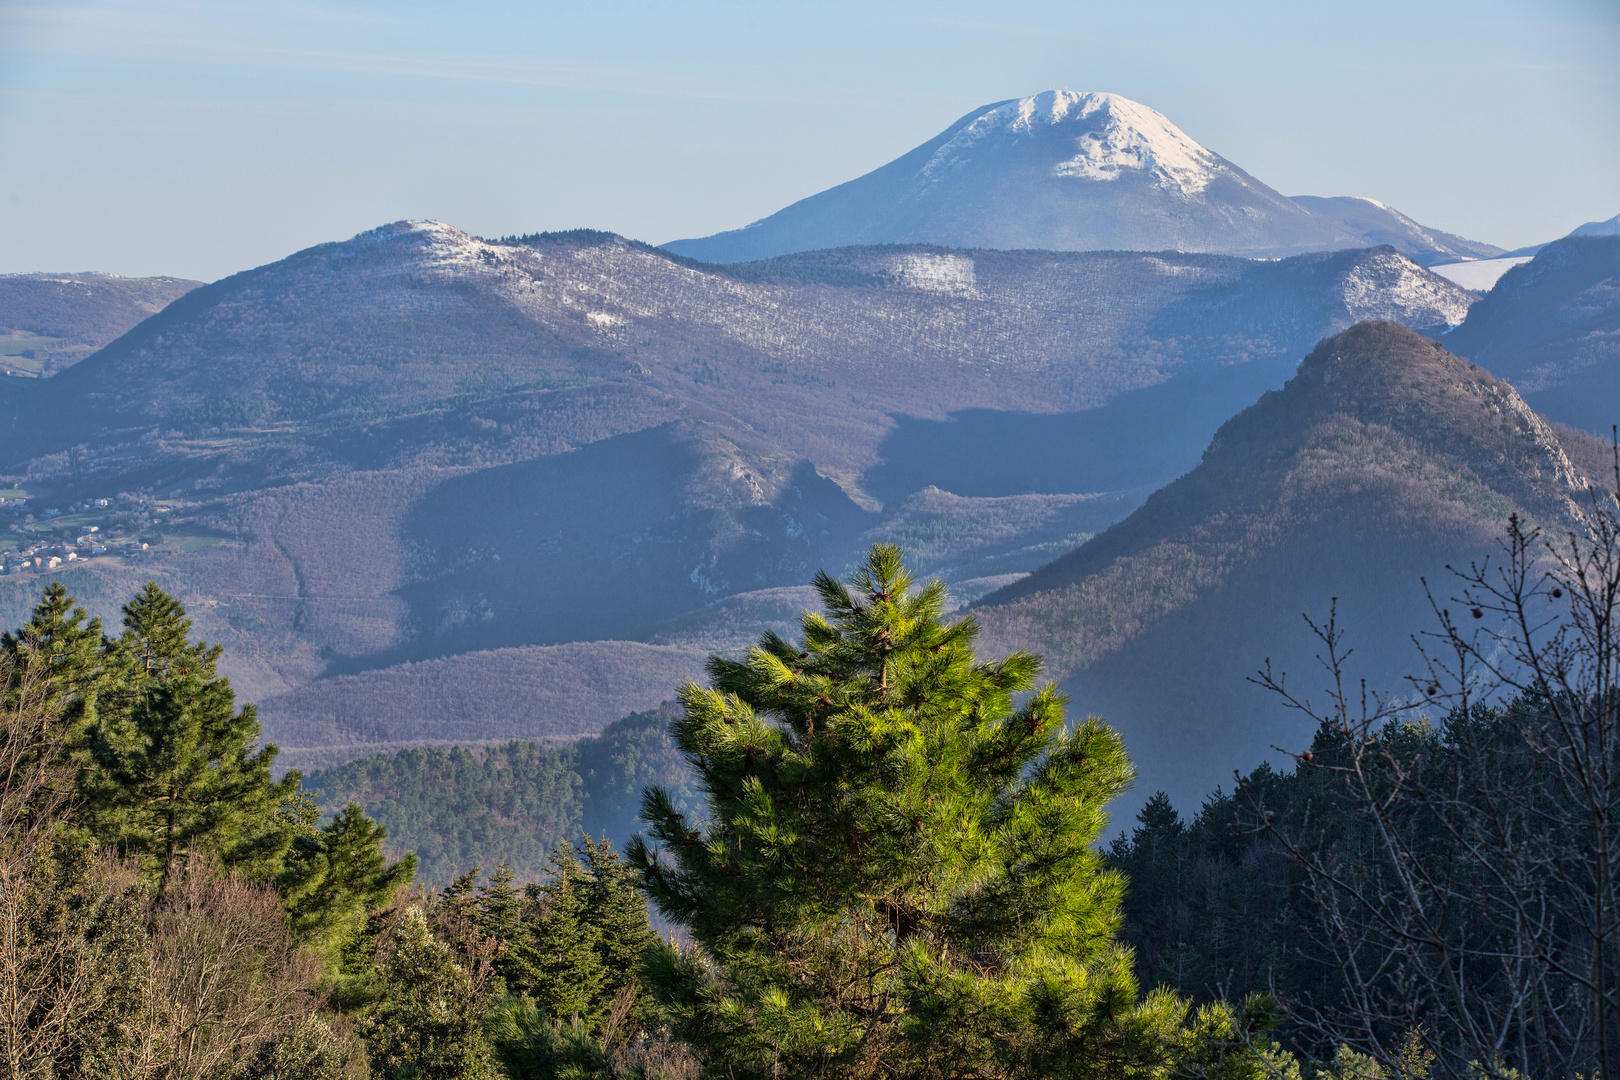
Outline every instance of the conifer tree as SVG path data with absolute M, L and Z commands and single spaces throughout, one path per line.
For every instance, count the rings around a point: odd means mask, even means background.
M 105 653 L 110 676 L 88 737 L 91 767 L 83 778 L 84 821 L 96 838 L 137 859 L 162 892 L 175 869 L 194 851 L 203 851 L 249 879 L 268 882 L 282 872 L 285 855 L 295 835 L 312 830 L 317 810 L 299 787 L 300 775 L 292 770 L 279 783 L 269 777 L 276 750 L 273 744 L 259 745 L 260 726 L 251 704 L 237 712 L 229 681 L 216 672 L 221 647 L 189 641 L 191 625 L 181 604 L 150 582 L 124 610 L 124 635 Z
M 341 951 L 351 937 L 362 932 L 368 913 L 391 904 L 396 895 L 411 884 L 418 861 L 412 852 L 390 865 L 382 849 L 388 831 L 368 817 L 357 803 L 350 803 L 320 830 L 296 835 L 286 860 L 286 866 L 277 883 L 287 903 L 289 922 L 295 934 L 329 956 Z
M 514 875 L 503 860 L 479 889 L 475 924 L 484 935 L 503 942 L 514 940 L 519 936 L 523 901 L 521 895 L 513 886 Z
M 598 952 L 604 968 L 614 982 L 608 989 L 610 999 L 624 977 L 634 975 L 646 948 L 657 940 L 649 925 L 646 901 L 639 887 L 639 873 L 620 857 L 606 838 L 594 839 L 586 837 L 581 849 L 587 876 L 586 905 L 601 930 Z
M 594 839 L 587 836 L 581 848 L 588 882 L 585 892 L 587 910 L 598 928 L 597 953 L 603 976 L 594 1011 L 605 1012 L 624 988 L 629 986 L 634 1002 L 632 1018 L 637 1025 L 646 1025 L 652 1017 L 640 985 L 638 975 L 644 955 L 658 941 L 649 924 L 646 900 L 639 887 L 639 873 L 620 857 L 606 838 Z
M 566 1021 L 576 1017 L 584 1021 L 594 1021 L 604 1010 L 601 993 L 606 978 L 599 954 L 601 930 L 589 905 L 591 881 L 570 845 L 562 845 L 551 854 L 551 877 L 543 884 L 530 886 L 527 893 L 534 916 L 531 921 L 529 961 L 535 972 L 531 993 L 550 1018 Z
M 27 624 L 15 631 L 0 635 L 0 649 L 11 663 L 8 670 L 14 684 L 7 691 L 15 693 L 17 680 L 25 676 L 43 680 L 45 703 L 51 707 L 55 723 L 62 725 L 63 742 L 68 753 L 82 748 L 83 729 L 95 712 L 95 694 L 104 681 L 102 624 L 75 601 L 59 581 L 46 587 Z
M 492 967 L 507 991 L 520 992 L 535 985 L 538 975 L 532 942 L 532 926 L 523 921 L 525 905 L 523 894 L 513 887 L 514 876 L 503 860 L 479 890 L 474 924 L 481 935 L 498 944 Z
M 1110 1076 L 1155 1065 L 1186 1007 L 1167 993 L 1139 1005 L 1128 952 L 1114 941 L 1123 879 L 1103 866 L 1093 844 L 1106 822 L 1104 806 L 1133 776 L 1120 737 L 1094 718 L 1066 730 L 1063 698 L 1050 685 L 1036 688 L 1039 659 L 1023 653 L 984 663 L 973 656 L 974 620 L 943 622 L 944 584 L 915 588 L 896 547 L 878 545 L 846 586 L 823 573 L 814 582 L 828 613 L 804 615 L 801 645 L 768 633 L 743 661 L 709 660 L 710 689 L 686 684 L 672 733 L 706 795 L 705 821 L 687 821 L 658 788 L 645 793 L 642 813 L 660 850 L 634 839 L 627 854 L 662 913 L 690 928 L 697 950 L 655 949 L 647 977 L 681 1037 L 694 1046 L 715 1075 Z
M 390 1080 L 493 1080 L 495 1073 L 490 1047 L 481 1027 L 479 1000 L 467 972 L 455 963 L 451 949 L 434 938 L 419 907 L 408 908 L 387 941 L 391 954 L 383 971 L 383 996 L 375 1011 L 364 1020 L 361 1030 L 374 1072 Z

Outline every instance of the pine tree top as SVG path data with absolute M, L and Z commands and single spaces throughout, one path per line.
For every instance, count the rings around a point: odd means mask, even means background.
M 944 620 L 944 585 L 917 586 L 894 547 L 879 545 L 845 585 L 822 573 L 815 582 L 826 611 L 804 615 L 799 644 L 768 633 L 742 660 L 711 659 L 709 688 L 687 683 L 671 734 L 697 776 L 707 804 L 702 822 L 687 821 L 657 788 L 647 791 L 642 812 L 659 849 L 634 840 L 627 855 L 663 914 L 684 925 L 729 981 L 703 999 L 814 1004 L 820 1019 L 803 1021 L 853 1054 L 839 1027 L 872 1053 L 860 1030 L 873 1023 L 898 1039 L 903 1014 L 940 1005 L 936 995 L 963 978 L 975 996 L 1033 993 L 1032 986 L 1064 987 L 1093 1006 L 1128 1011 L 1136 993 L 1122 950 L 1114 942 L 1122 880 L 1102 866 L 1094 844 L 1106 822 L 1104 806 L 1134 775 L 1119 737 L 1095 718 L 1067 729 L 1064 696 L 1051 685 L 1037 686 L 1040 660 L 1022 652 L 991 661 L 974 657 L 974 619 Z M 697 975 L 672 960 L 656 978 L 671 995 Z M 850 999 L 853 985 L 865 986 L 863 1004 Z

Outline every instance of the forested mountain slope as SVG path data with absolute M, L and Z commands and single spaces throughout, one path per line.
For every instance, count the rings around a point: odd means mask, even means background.
M 1571 459 L 1600 462 L 1602 452 L 1583 433 L 1555 429 L 1529 409 L 1510 385 L 1401 327 L 1368 323 L 1325 340 L 1308 355 L 1292 380 L 1222 426 L 1195 470 L 1151 496 L 1134 514 L 1064 557 L 980 602 L 987 647 L 1039 650 L 1083 711 L 1098 711 L 1121 729 L 1143 774 L 1137 797 L 1163 787 L 1187 809 L 1232 773 L 1269 754 L 1271 746 L 1303 747 L 1312 735 L 1245 681 L 1269 656 L 1309 691 L 1321 681 L 1302 613 L 1325 619 L 1333 599 L 1372 684 L 1399 689 L 1398 677 L 1415 662 L 1409 636 L 1430 624 L 1420 578 L 1427 577 L 1442 602 L 1449 596 L 1445 566 L 1485 555 L 1513 512 L 1556 529 L 1567 524 L 1588 477 Z
M 617 718 L 594 735 L 562 746 L 513 741 L 482 747 L 419 748 L 365 758 L 310 774 L 304 785 L 328 812 L 357 800 L 388 832 L 391 847 L 416 852 L 420 860 L 418 880 L 441 886 L 478 866 L 489 872 L 503 862 L 520 881 L 544 878 L 548 853 L 565 841 L 577 840 L 582 833 L 612 841 L 618 847 L 644 827 L 636 820 L 642 788 L 655 783 L 672 792 L 681 810 L 697 810 L 693 779 L 667 731 L 679 709 L 666 701 L 661 707 Z
M 84 362 L 49 380 L 6 382 L 0 453 L 36 519 L 0 544 L 65 558 L 71 546 L 109 548 L 74 575 L 157 574 L 187 602 L 208 637 L 228 642 L 237 686 L 293 731 L 323 730 L 342 747 L 385 742 L 378 725 L 423 732 L 409 709 L 412 662 L 440 658 L 473 686 L 486 670 L 485 651 L 588 641 L 658 640 L 679 624 L 682 644 L 703 649 L 698 615 L 723 598 L 802 585 L 817 568 L 839 569 L 876 537 L 913 543 L 968 596 L 1035 567 L 1131 510 L 1148 491 L 1187 469 L 1220 421 L 1273 385 L 1317 338 L 1371 316 L 1431 328 L 1460 321 L 1474 297 L 1386 248 L 1264 262 L 1191 254 L 995 252 L 895 246 L 815 252 L 743 266 L 704 267 L 608 234 L 581 232 L 491 243 L 432 222 L 401 222 L 197 289 Z M 365 700 L 401 707 L 293 716 L 306 694 L 268 701 L 320 677 L 370 672 L 383 681 Z M 24 611 L 38 590 L 35 571 L 0 579 L 0 610 Z M 47 522 L 43 507 L 73 511 Z M 118 590 L 76 585 L 90 597 Z
M 202 283 L 173 277 L 128 278 L 111 274 L 89 273 L 57 274 L 53 273 L 0 274 L 0 369 L 8 376 L 49 376 L 77 362 Z
M 1447 347 L 1512 382 L 1533 406 L 1550 418 L 1603 434 L 1620 421 L 1620 235 L 1572 235 L 1541 247 L 1532 261 L 1509 270 L 1471 310 L 1465 322 L 1444 337 Z

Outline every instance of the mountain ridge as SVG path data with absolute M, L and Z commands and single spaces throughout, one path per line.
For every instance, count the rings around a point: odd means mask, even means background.
M 0 354 L 6 362 L 5 374 L 12 377 L 48 377 L 69 367 L 126 332 L 179 297 L 204 283 L 173 277 L 130 278 L 112 274 L 85 272 L 81 273 L 25 273 L 0 275 Z
M 0 548 L 9 566 L 19 545 L 42 557 L 106 544 L 115 552 L 72 564 L 83 580 L 159 576 L 199 613 L 199 627 L 227 644 L 232 679 L 295 730 L 315 706 L 318 680 L 364 676 L 407 728 L 408 664 L 441 660 L 443 684 L 483 679 L 488 651 L 598 640 L 672 640 L 692 649 L 733 640 L 742 610 L 778 611 L 765 597 L 844 563 L 874 538 L 915 543 L 967 598 L 1030 570 L 1129 512 L 1148 491 L 1189 468 L 1222 420 L 1276 384 L 1313 340 L 1362 318 L 1387 317 L 1428 328 L 1460 321 L 1474 297 L 1386 247 L 1259 262 L 1218 255 L 970 251 L 913 245 L 818 252 L 714 269 L 602 232 L 485 241 L 440 223 L 400 222 L 202 287 L 59 377 L 0 384 L 12 423 L 0 424 L 0 468 L 30 496 Z M 0 606 L 26 613 L 40 584 L 34 569 L 0 578 Z M 96 588 L 98 614 L 117 616 L 110 588 Z M 72 509 L 47 522 L 42 507 Z
M 1296 377 L 1223 424 L 1197 468 L 1152 495 L 1136 512 L 1070 553 L 972 605 L 992 654 L 1022 646 L 1041 653 L 1080 709 L 1099 712 L 1121 727 L 1143 772 L 1142 790 L 1164 787 L 1185 807 L 1277 746 L 1305 745 L 1311 734 L 1244 680 L 1269 658 L 1294 676 L 1315 680 L 1310 640 L 1300 614 L 1324 618 L 1334 597 L 1373 687 L 1400 691 L 1411 635 L 1431 623 L 1421 578 L 1446 597 L 1446 566 L 1486 556 L 1512 513 L 1559 530 L 1570 525 L 1588 478 L 1571 460 L 1602 457 L 1590 436 L 1551 427 L 1509 385 L 1426 339 L 1392 325 L 1364 323 L 1320 343 L 1301 363 Z
M 1470 311 L 1466 321 L 1442 336 L 1448 347 L 1513 382 L 1537 409 L 1553 419 L 1602 435 L 1620 421 L 1620 234 L 1572 235 L 1543 246 L 1529 262 L 1512 267 Z
M 798 201 L 743 228 L 663 244 L 666 250 L 710 262 L 732 263 L 855 244 L 928 243 L 976 249 L 1177 250 L 1269 258 L 1390 242 L 1423 262 L 1443 261 L 1502 249 L 1433 232 L 1378 204 L 1376 215 L 1338 200 L 1317 200 L 1319 209 L 1280 194 L 1188 136 L 1161 113 L 1116 94 L 1049 90 L 1029 97 L 999 101 L 973 110 L 924 143 L 873 171 Z

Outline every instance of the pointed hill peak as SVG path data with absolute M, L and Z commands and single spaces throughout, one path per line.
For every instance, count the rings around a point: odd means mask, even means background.
M 998 604 L 1072 585 L 1116 561 L 1191 529 L 1209 531 L 1210 522 L 1238 512 L 1274 521 L 1304 476 L 1317 491 L 1336 490 L 1316 476 L 1323 461 L 1347 475 L 1388 471 L 1375 459 L 1395 452 L 1447 472 L 1462 471 L 1474 493 L 1451 509 L 1460 515 L 1487 514 L 1497 525 L 1515 505 L 1543 521 L 1568 521 L 1588 480 L 1572 463 L 1557 431 L 1530 408 L 1512 386 L 1401 325 L 1365 321 L 1317 344 L 1282 390 L 1270 391 L 1223 425 L 1212 440 L 1199 467 L 1153 495 L 1137 513 L 1086 544 L 981 603 Z M 1359 481 L 1347 480 L 1339 487 L 1351 492 Z
M 1388 244 L 1425 262 L 1455 261 L 1489 247 L 1431 231 L 1371 200 L 1290 200 L 1201 144 L 1156 109 L 1112 92 L 1049 90 L 981 106 L 890 163 L 838 186 L 822 191 L 742 228 L 663 245 L 676 254 L 715 263 L 742 262 L 854 245 L 919 244 L 1002 250 L 1109 250 L 1206 252 L 1268 258 Z
M 1411 332 L 1387 324 L 1363 323 L 1318 344 L 1283 390 L 1272 391 L 1220 428 L 1199 466 L 1150 497 L 1136 512 L 1067 555 L 976 603 L 981 649 L 996 655 L 1022 647 L 1043 656 L 1079 711 L 1103 715 L 1123 733 L 1141 772 L 1140 791 L 1166 790 L 1184 807 L 1279 747 L 1308 746 L 1312 730 L 1246 681 L 1267 664 L 1307 694 L 1322 686 L 1316 643 L 1300 615 L 1323 621 L 1332 609 L 1357 652 L 1353 675 L 1367 677 L 1369 689 L 1401 691 L 1403 676 L 1421 668 L 1410 636 L 1435 625 L 1428 595 L 1444 605 L 1456 593 L 1447 568 L 1493 557 L 1510 514 L 1557 531 L 1571 526 L 1586 481 L 1570 458 L 1590 462 L 1603 457 L 1593 438 L 1546 424 L 1508 385 Z
M 1437 453 L 1473 468 L 1489 484 L 1543 515 L 1561 516 L 1569 511 L 1568 499 L 1585 485 L 1550 425 L 1531 408 L 1511 385 L 1405 327 L 1385 322 L 1363 322 L 1316 345 L 1288 384 L 1230 421 L 1217 434 L 1205 459 L 1253 439 L 1292 441 L 1297 432 L 1336 414 L 1388 428 Z

